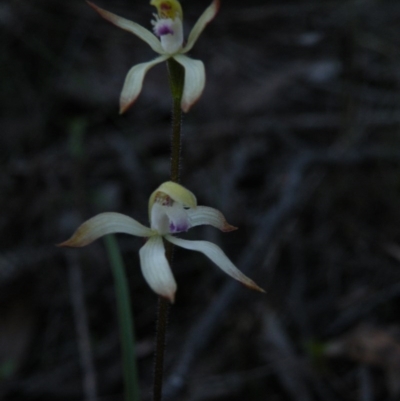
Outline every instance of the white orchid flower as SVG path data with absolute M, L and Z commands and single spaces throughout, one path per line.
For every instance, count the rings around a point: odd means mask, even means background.
M 150 228 L 125 215 L 112 212 L 102 213 L 88 220 L 79 227 L 69 240 L 64 242 L 59 246 L 76 247 L 82 247 L 107 234 L 122 233 L 148 238 L 145 244 L 139 251 L 141 268 L 144 277 L 147 282 L 154 292 L 173 303 L 177 286 L 166 256 L 163 239 L 167 240 L 173 244 L 186 249 L 201 252 L 226 273 L 246 286 L 254 290 L 265 292 L 257 284 L 238 270 L 218 246 L 206 241 L 194 241 L 177 238 L 173 234 L 184 232 L 193 227 L 201 225 L 212 225 L 225 233 L 237 229 L 228 224 L 222 213 L 213 208 L 204 206 L 197 206 L 197 200 L 193 193 L 177 183 L 171 182 L 164 182 L 149 198 L 149 210 Z
M 152 22 L 155 35 L 145 28 L 134 22 L 116 15 L 98 7 L 92 3 L 88 2 L 101 16 L 118 27 L 134 34 L 147 43 L 160 56 L 151 61 L 138 64 L 131 68 L 127 74 L 120 98 L 120 114 L 124 113 L 135 101 L 141 92 L 144 78 L 149 69 L 158 64 L 172 58 L 182 65 L 185 71 L 185 77 L 181 105 L 183 111 L 187 112 L 194 103 L 198 100 L 202 93 L 205 85 L 205 69 L 202 61 L 189 58 L 184 54 L 190 51 L 206 26 L 215 16 L 219 8 L 219 0 L 213 0 L 212 4 L 203 12 L 190 33 L 186 45 L 184 41 L 182 21 L 182 11 L 180 3 L 176 0 L 151 0 L 150 4 L 157 8 L 158 14 Z

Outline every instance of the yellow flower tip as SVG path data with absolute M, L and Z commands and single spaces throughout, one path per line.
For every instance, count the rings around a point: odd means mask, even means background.
M 167 18 L 174 19 L 177 17 L 181 19 L 182 21 L 183 16 L 182 9 L 180 3 L 176 0 L 151 0 L 150 3 L 153 6 L 157 8 L 159 17 L 162 18 Z
M 194 194 L 181 185 L 171 181 L 169 181 L 162 184 L 154 191 L 150 197 L 149 202 L 149 215 L 151 215 L 151 211 L 157 196 L 160 192 L 166 195 L 174 201 L 179 203 L 185 206 L 195 209 L 197 206 L 197 200 Z
M 185 206 L 191 207 L 192 208 L 196 208 L 197 204 L 197 200 L 194 194 L 190 191 L 181 185 L 175 182 L 167 181 L 159 186 L 158 191 L 162 192 L 166 194 L 171 197 L 174 201 L 181 203 Z

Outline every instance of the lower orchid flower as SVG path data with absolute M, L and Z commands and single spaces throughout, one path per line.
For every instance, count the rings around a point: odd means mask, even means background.
M 213 208 L 204 206 L 197 206 L 197 200 L 193 193 L 177 183 L 171 182 L 165 182 L 151 194 L 149 201 L 149 210 L 150 228 L 123 214 L 111 212 L 102 213 L 84 222 L 69 239 L 58 246 L 82 247 L 107 234 L 122 233 L 148 238 L 146 242 L 139 251 L 141 269 L 145 279 L 154 292 L 173 303 L 177 286 L 165 253 L 163 239 L 183 248 L 203 253 L 221 269 L 229 275 L 251 289 L 264 292 L 255 282 L 240 272 L 217 245 L 207 241 L 194 241 L 177 238 L 173 234 L 184 232 L 193 227 L 201 225 L 210 225 L 219 229 L 225 233 L 237 229 L 228 224 L 222 213 Z

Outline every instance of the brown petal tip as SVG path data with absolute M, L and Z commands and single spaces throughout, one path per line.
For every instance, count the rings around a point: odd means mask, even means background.
M 101 17 L 117 26 L 118 19 L 122 18 L 110 12 L 99 7 L 93 3 L 89 1 L 87 1 L 87 4 L 97 12 Z
M 89 239 L 87 235 L 87 230 L 88 232 L 87 226 L 85 224 L 78 228 L 76 232 L 72 235 L 72 237 L 65 241 L 55 245 L 58 247 L 83 247 L 89 244 L 95 240 L 93 239 Z
M 97 12 L 100 14 L 101 13 L 101 9 L 96 5 L 93 3 L 89 1 L 86 1 L 87 4 Z
M 217 13 L 219 11 L 220 7 L 220 0 L 214 0 L 213 3 L 216 10 L 215 13 Z
M 181 103 L 181 107 L 183 112 L 188 113 L 192 105 L 193 104 L 190 104 L 186 102 L 185 103 Z
M 233 226 L 227 223 L 225 224 L 224 225 L 221 230 L 223 232 L 229 232 L 234 231 L 238 229 L 238 227 Z
M 172 304 L 176 303 L 175 302 L 175 294 L 172 294 L 168 295 L 160 295 L 160 297 L 169 302 Z
M 136 100 L 138 96 L 136 96 L 133 100 L 127 101 L 122 101 L 121 99 L 120 103 L 119 114 L 121 115 L 125 113 L 134 103 Z
M 252 290 L 257 291 L 262 293 L 266 293 L 266 291 L 257 285 L 254 281 L 250 280 L 247 282 L 243 282 L 244 285 L 248 288 Z
M 79 239 L 74 236 L 69 239 L 61 243 L 55 245 L 58 247 L 82 247 L 86 245 L 87 244 L 83 244 Z

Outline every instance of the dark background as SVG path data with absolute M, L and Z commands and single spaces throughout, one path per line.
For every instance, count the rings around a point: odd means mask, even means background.
M 165 400 L 342 401 L 398 400 L 400 395 L 400 150 L 400 3 L 383 1 L 224 1 L 216 19 L 209 25 L 190 54 L 206 64 L 207 84 L 202 98 L 184 118 L 182 183 L 197 195 L 199 203 L 217 208 L 240 230 L 224 234 L 206 226 L 193 229 L 185 238 L 207 239 L 219 244 L 238 266 L 268 291 L 266 295 L 251 292 L 234 282 L 201 255 L 177 249 L 173 268 L 178 284 L 176 304 L 171 308 L 166 361 Z M 124 116 L 118 116 L 118 98 L 128 68 L 155 56 L 151 49 L 136 37 L 107 23 L 81 0 L 1 0 L 0 9 L 0 399 L 4 400 L 95 400 L 122 400 L 123 388 L 113 280 L 102 240 L 81 250 L 61 250 L 53 245 L 68 238 L 82 221 L 102 211 L 119 211 L 147 224 L 147 200 L 151 192 L 168 177 L 171 103 L 164 64 L 150 70 L 137 103 Z M 142 279 L 137 255 L 143 239 L 118 236 L 129 276 L 136 329 L 142 399 L 148 400 L 152 381 L 152 357 L 157 299 Z M 96 4 L 150 28 L 151 8 L 146 1 L 104 0 Z M 186 35 L 209 1 L 183 1 Z

